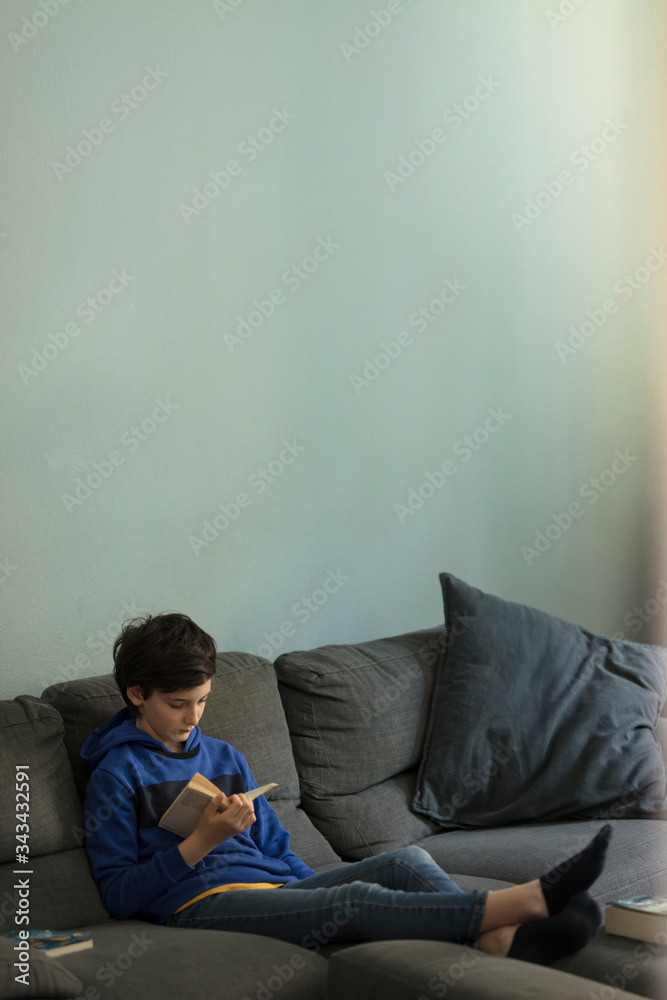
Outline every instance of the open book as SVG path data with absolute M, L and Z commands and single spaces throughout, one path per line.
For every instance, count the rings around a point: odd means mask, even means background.
M 212 799 L 222 791 L 203 775 L 197 772 L 182 790 L 160 819 L 158 826 L 186 838 L 195 830 L 202 814 Z M 244 792 L 249 798 L 254 799 L 277 785 L 277 783 L 271 783 Z M 217 811 L 223 812 L 230 803 L 226 795 Z

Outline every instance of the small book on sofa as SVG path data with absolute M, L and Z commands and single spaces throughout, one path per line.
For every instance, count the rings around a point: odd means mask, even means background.
M 182 790 L 160 819 L 158 826 L 180 835 L 184 838 L 190 835 L 198 825 L 200 817 L 211 800 L 222 791 L 203 775 L 197 772 Z M 277 783 L 270 783 L 245 792 L 249 798 L 254 799 L 277 785 Z M 223 812 L 229 805 L 229 798 L 225 795 L 217 812 Z
M 654 897 L 640 895 L 614 901 L 605 907 L 605 932 L 664 945 L 667 944 L 667 897 Z
M 90 931 L 71 931 L 37 930 L 10 932 L 2 935 L 20 944 L 27 943 L 31 949 L 53 958 L 94 947 Z

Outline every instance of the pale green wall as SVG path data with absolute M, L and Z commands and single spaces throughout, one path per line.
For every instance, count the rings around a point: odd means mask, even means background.
M 0 269 L 3 284 L 2 537 L 3 670 L 0 697 L 35 694 L 57 679 L 107 673 L 119 622 L 133 612 L 182 610 L 212 632 L 220 649 L 255 650 L 286 621 L 296 627 L 283 649 L 373 638 L 432 625 L 442 620 L 438 573 L 447 569 L 480 588 L 535 605 L 599 631 L 632 633 L 622 619 L 658 591 L 649 511 L 655 465 L 659 301 L 667 266 L 625 302 L 613 283 L 641 265 L 666 234 L 656 212 L 659 184 L 660 5 L 629 0 L 459 0 L 217 3 L 150 0 L 5 2 L 0 10 L 5 138 L 1 155 Z M 547 552 L 527 565 L 520 548 L 577 499 L 585 513 Z M 554 345 L 612 296 L 619 310 L 564 363 Z M 402 524 L 396 511 L 430 471 L 454 457 L 458 472 Z M 276 288 L 286 296 L 260 328 L 231 353 L 223 336 Z M 252 501 L 216 540 L 195 556 L 190 539 L 242 490 Z M 356 392 L 350 377 L 405 329 L 413 340 L 375 381 Z M 242 168 L 225 190 L 186 223 L 180 207 L 233 158 Z M 609 467 L 618 448 L 637 459 L 594 506 L 578 495 L 583 483 Z M 574 181 L 530 224 L 518 230 L 511 217 L 566 168 Z M 439 126 L 448 137 L 392 192 L 385 174 Z M 409 315 L 436 297 L 448 279 L 467 288 L 422 334 L 407 325 Z M 491 407 L 511 416 L 468 463 L 452 454 L 457 442 L 482 425 Z M 260 496 L 247 479 L 279 454 L 285 439 L 306 449 Z M 115 268 L 133 279 L 91 323 L 76 314 L 79 303 L 106 286 Z M 340 244 L 298 290 L 283 282 L 283 274 L 311 253 L 319 238 Z M 276 107 L 295 116 L 251 163 L 238 150 L 244 139 L 270 124 Z M 292 606 L 321 585 L 330 570 L 348 578 L 306 624 Z M 85 501 L 68 512 L 62 498 L 114 452 L 119 463 Z M 105 117 L 114 125 L 78 166 L 64 174 L 55 164 Z M 609 117 L 625 127 L 584 172 L 570 157 L 601 134 Z M 81 330 L 37 375 L 25 373 L 49 339 L 77 319 Z M 177 406 L 133 452 L 124 433 L 152 415 L 159 398 Z M 117 102 L 157 66 L 166 76 L 123 119 Z M 482 76 L 494 90 L 459 127 L 447 110 L 473 93 Z M 352 52 L 356 29 L 387 9 L 395 12 L 364 48 Z

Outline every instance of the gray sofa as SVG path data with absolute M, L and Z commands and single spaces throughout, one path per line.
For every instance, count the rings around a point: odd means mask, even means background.
M 33 959 L 30 989 L 17 984 L 7 943 L 0 944 L 0 995 L 52 998 L 181 998 L 247 1000 L 381 997 L 385 1000 L 429 1000 L 440 997 L 491 998 L 541 997 L 607 1000 L 635 996 L 667 998 L 667 953 L 657 946 L 599 932 L 584 950 L 547 968 L 487 954 L 448 942 L 407 940 L 328 944 L 333 929 L 323 926 L 308 948 L 257 935 L 164 927 L 138 920 L 114 921 L 104 909 L 85 854 L 82 804 L 87 774 L 78 752 L 90 731 L 124 705 L 110 674 L 52 685 L 38 698 L 23 695 L 0 703 L 0 759 L 2 766 L 0 933 L 15 930 L 15 913 L 29 904 L 30 928 L 91 929 L 95 948 L 55 960 Z M 502 828 L 446 831 L 410 808 L 428 717 L 435 672 L 443 647 L 443 627 L 385 639 L 283 655 L 273 664 L 249 653 L 219 653 L 216 680 L 201 723 L 202 732 L 233 744 L 245 755 L 258 782 L 278 782 L 268 797 L 291 836 L 292 849 L 318 872 L 399 846 L 418 843 L 465 889 L 502 887 L 533 879 L 581 847 L 601 826 L 600 819 L 518 824 Z M 667 824 L 660 819 L 613 819 L 614 833 L 606 868 L 592 891 L 599 903 L 638 893 L 667 895 Z M 14 769 L 27 763 L 30 775 L 30 865 L 16 866 Z M 660 737 L 667 720 L 658 720 Z

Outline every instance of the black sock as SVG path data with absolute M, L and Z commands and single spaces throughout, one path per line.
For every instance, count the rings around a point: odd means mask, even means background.
M 589 888 L 603 870 L 608 846 L 612 833 L 612 827 L 608 822 L 600 830 L 586 848 L 557 866 L 539 879 L 550 917 L 557 914 L 565 905 L 570 897 Z
M 507 957 L 544 965 L 549 965 L 558 960 L 583 948 L 595 934 L 602 924 L 602 914 L 600 908 L 586 890 L 574 895 L 557 915 L 524 924 L 517 929 Z

